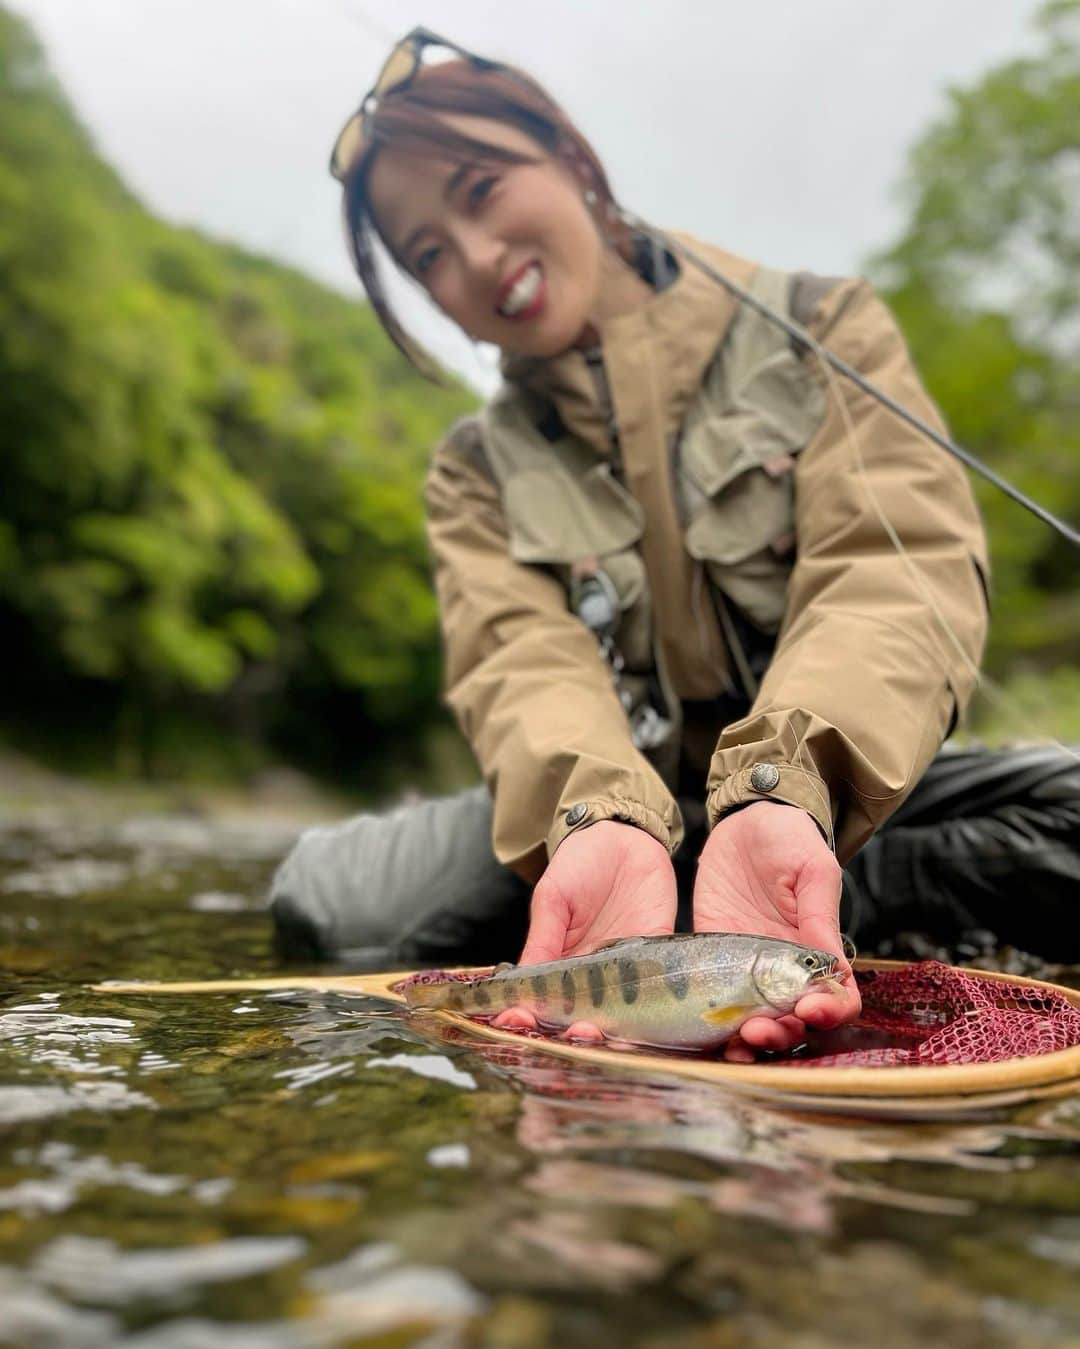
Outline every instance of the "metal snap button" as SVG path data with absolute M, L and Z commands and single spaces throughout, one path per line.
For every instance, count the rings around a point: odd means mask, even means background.
M 573 806 L 566 812 L 565 819 L 566 824 L 572 826 L 577 825 L 586 817 L 589 812 L 589 807 L 587 803 L 579 802 Z
M 753 789 L 760 792 L 768 792 L 773 790 L 778 784 L 780 780 L 780 771 L 774 764 L 764 763 L 758 763 L 753 766 L 750 775 L 750 784 Z

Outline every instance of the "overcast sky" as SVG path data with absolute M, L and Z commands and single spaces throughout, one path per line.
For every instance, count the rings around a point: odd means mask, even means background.
M 659 224 L 683 229 L 775 266 L 849 273 L 892 237 L 904 219 L 895 192 L 907 148 L 944 106 L 945 90 L 1032 46 L 1031 21 L 1040 0 L 642 0 L 186 0 L 6 0 L 34 23 L 55 69 L 103 152 L 153 211 L 295 264 L 350 295 L 360 295 L 342 244 L 338 192 L 325 167 L 336 130 L 372 82 L 392 39 L 420 22 L 470 48 L 524 66 L 550 88 L 590 137 L 609 169 L 617 193 L 630 208 Z M 491 386 L 493 363 L 416 303 L 409 308 L 417 334 L 480 386 Z

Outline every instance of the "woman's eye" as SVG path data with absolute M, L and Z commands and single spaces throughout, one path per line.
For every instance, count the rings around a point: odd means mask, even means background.
M 468 200 L 470 205 L 474 206 L 478 205 L 487 197 L 497 181 L 496 177 L 489 176 L 477 180 L 470 188 L 468 192 Z
M 414 271 L 419 277 L 427 274 L 437 259 L 441 251 L 438 247 L 432 246 L 422 251 L 417 257 L 414 264 Z

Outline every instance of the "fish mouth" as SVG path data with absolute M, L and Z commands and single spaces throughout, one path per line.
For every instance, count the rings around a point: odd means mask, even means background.
M 840 961 L 838 956 L 824 953 L 818 953 L 818 958 L 809 973 L 809 982 L 817 984 L 827 981 L 837 982 Z
M 838 994 L 843 991 L 840 968 L 841 962 L 839 957 L 828 953 L 820 952 L 816 967 L 811 973 L 806 992 Z

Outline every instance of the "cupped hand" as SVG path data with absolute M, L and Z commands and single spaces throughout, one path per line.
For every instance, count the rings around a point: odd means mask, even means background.
M 655 838 L 637 827 L 614 821 L 602 821 L 566 836 L 533 891 L 529 932 L 519 961 L 523 966 L 591 952 L 605 943 L 627 936 L 670 934 L 674 929 L 677 901 L 676 879 L 668 852 Z M 510 1008 L 495 1019 L 495 1025 L 534 1029 L 537 1021 L 525 1008 Z M 575 1038 L 602 1038 L 598 1028 L 583 1022 L 571 1027 L 567 1033 Z
M 838 920 L 842 881 L 840 867 L 809 814 L 798 808 L 763 800 L 722 818 L 712 831 L 700 856 L 694 894 L 694 926 L 697 931 L 745 932 L 773 936 L 827 951 L 840 957 L 841 983 L 833 992 L 808 992 L 796 1005 L 791 1015 L 776 1019 L 757 1017 L 748 1020 L 727 1047 L 726 1058 L 742 1062 L 753 1058 L 752 1049 L 786 1050 L 803 1040 L 808 1025 L 826 1030 L 857 1017 L 862 1004 L 849 962 L 845 958 Z

